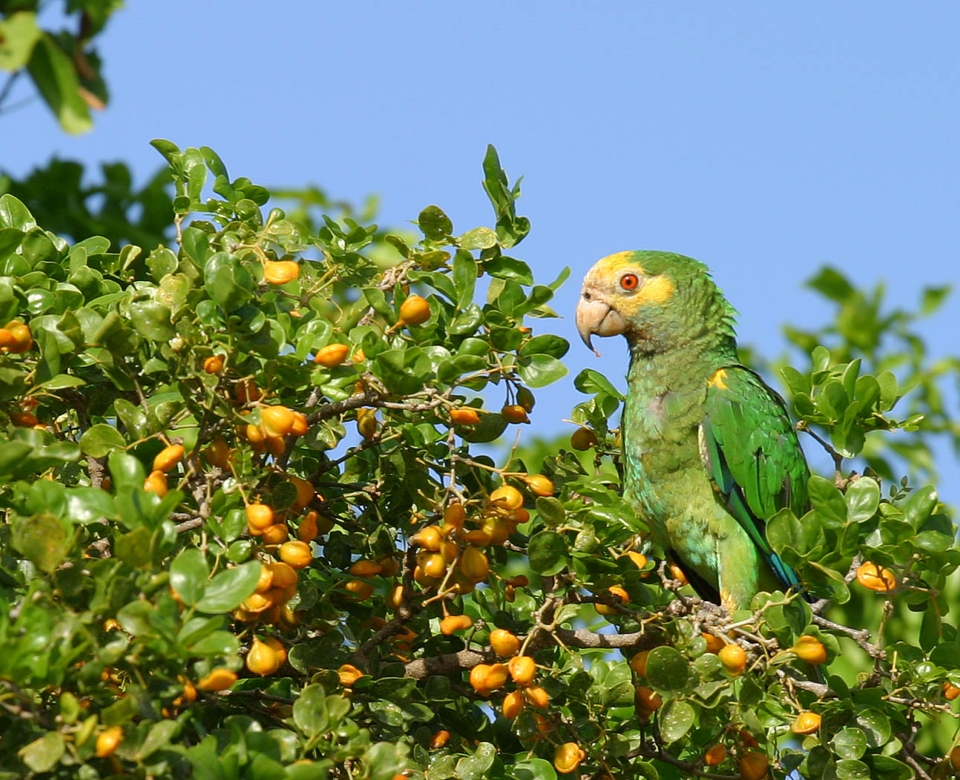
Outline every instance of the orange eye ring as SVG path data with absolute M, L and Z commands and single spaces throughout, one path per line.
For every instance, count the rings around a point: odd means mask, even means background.
M 639 285 L 639 279 L 637 275 L 633 274 L 625 274 L 620 280 L 620 285 L 623 290 L 630 291 L 635 290 Z

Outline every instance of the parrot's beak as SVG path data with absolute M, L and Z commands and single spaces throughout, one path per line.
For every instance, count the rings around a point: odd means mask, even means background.
M 592 346 L 592 336 L 597 335 L 603 337 L 613 336 L 623 334 L 626 329 L 626 323 L 620 314 L 586 284 L 582 291 L 576 312 L 576 323 L 579 334 L 587 347 L 594 351 L 597 356 L 601 354 Z

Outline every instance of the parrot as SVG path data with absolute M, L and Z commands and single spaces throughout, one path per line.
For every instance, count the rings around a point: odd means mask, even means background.
M 649 539 L 679 566 L 698 595 L 731 611 L 749 608 L 753 597 L 760 591 L 803 589 L 797 575 L 772 549 L 765 536 L 766 520 L 786 506 L 799 517 L 808 509 L 808 465 L 783 398 L 754 371 L 740 363 L 735 331 L 736 313 L 701 262 L 679 254 L 657 251 L 626 251 L 601 258 L 586 274 L 576 310 L 576 327 L 586 346 L 593 350 L 592 337 L 625 336 L 629 350 L 627 387 L 620 425 L 624 497 L 649 530 Z

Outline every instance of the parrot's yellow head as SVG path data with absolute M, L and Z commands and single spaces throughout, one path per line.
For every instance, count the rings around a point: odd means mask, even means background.
M 586 345 L 594 350 L 591 337 L 625 335 L 632 348 L 644 352 L 655 352 L 682 345 L 708 329 L 732 336 L 735 312 L 725 300 L 702 263 L 678 254 L 653 251 L 630 251 L 613 254 L 600 260 L 586 274 L 576 313 L 577 328 Z

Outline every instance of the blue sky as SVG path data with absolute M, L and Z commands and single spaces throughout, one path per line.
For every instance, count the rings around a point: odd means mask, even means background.
M 38 101 L 1 118 L 2 166 L 19 175 L 53 155 L 94 163 L 122 158 L 142 180 L 161 164 L 148 142 L 153 137 L 216 148 L 232 172 L 269 186 L 317 183 L 334 196 L 357 200 L 374 191 L 382 197 L 381 224 L 402 224 L 432 202 L 444 207 L 459 231 L 490 222 L 490 210 L 479 184 L 483 148 L 492 141 L 511 177 L 525 176 L 520 210 L 533 221 L 533 232 L 517 251 L 545 282 L 567 264 L 574 273 L 555 304 L 567 318 L 556 328 L 574 342 L 572 315 L 580 278 L 597 257 L 622 249 L 651 248 L 683 252 L 706 262 L 740 314 L 740 338 L 771 358 L 783 352 L 782 323 L 813 327 L 826 321 L 830 309 L 801 284 L 823 263 L 835 264 L 863 285 L 886 280 L 891 303 L 911 307 L 923 286 L 958 280 L 960 173 L 960 60 L 955 53 L 960 6 L 944 2 L 917 4 L 567 2 L 335 3 L 295 0 L 269 4 L 247 0 L 207 0 L 175 15 L 169 2 L 138 0 L 116 14 L 100 44 L 113 99 L 88 136 L 66 137 Z M 570 379 L 586 365 L 619 379 L 626 368 L 623 346 L 605 341 L 599 361 L 576 341 L 570 355 L 571 377 L 549 393 L 534 417 L 533 431 L 550 435 L 578 398 Z M 956 353 L 960 295 L 923 328 L 934 356 Z M 960 504 L 959 469 L 953 460 L 944 467 L 941 495 Z

